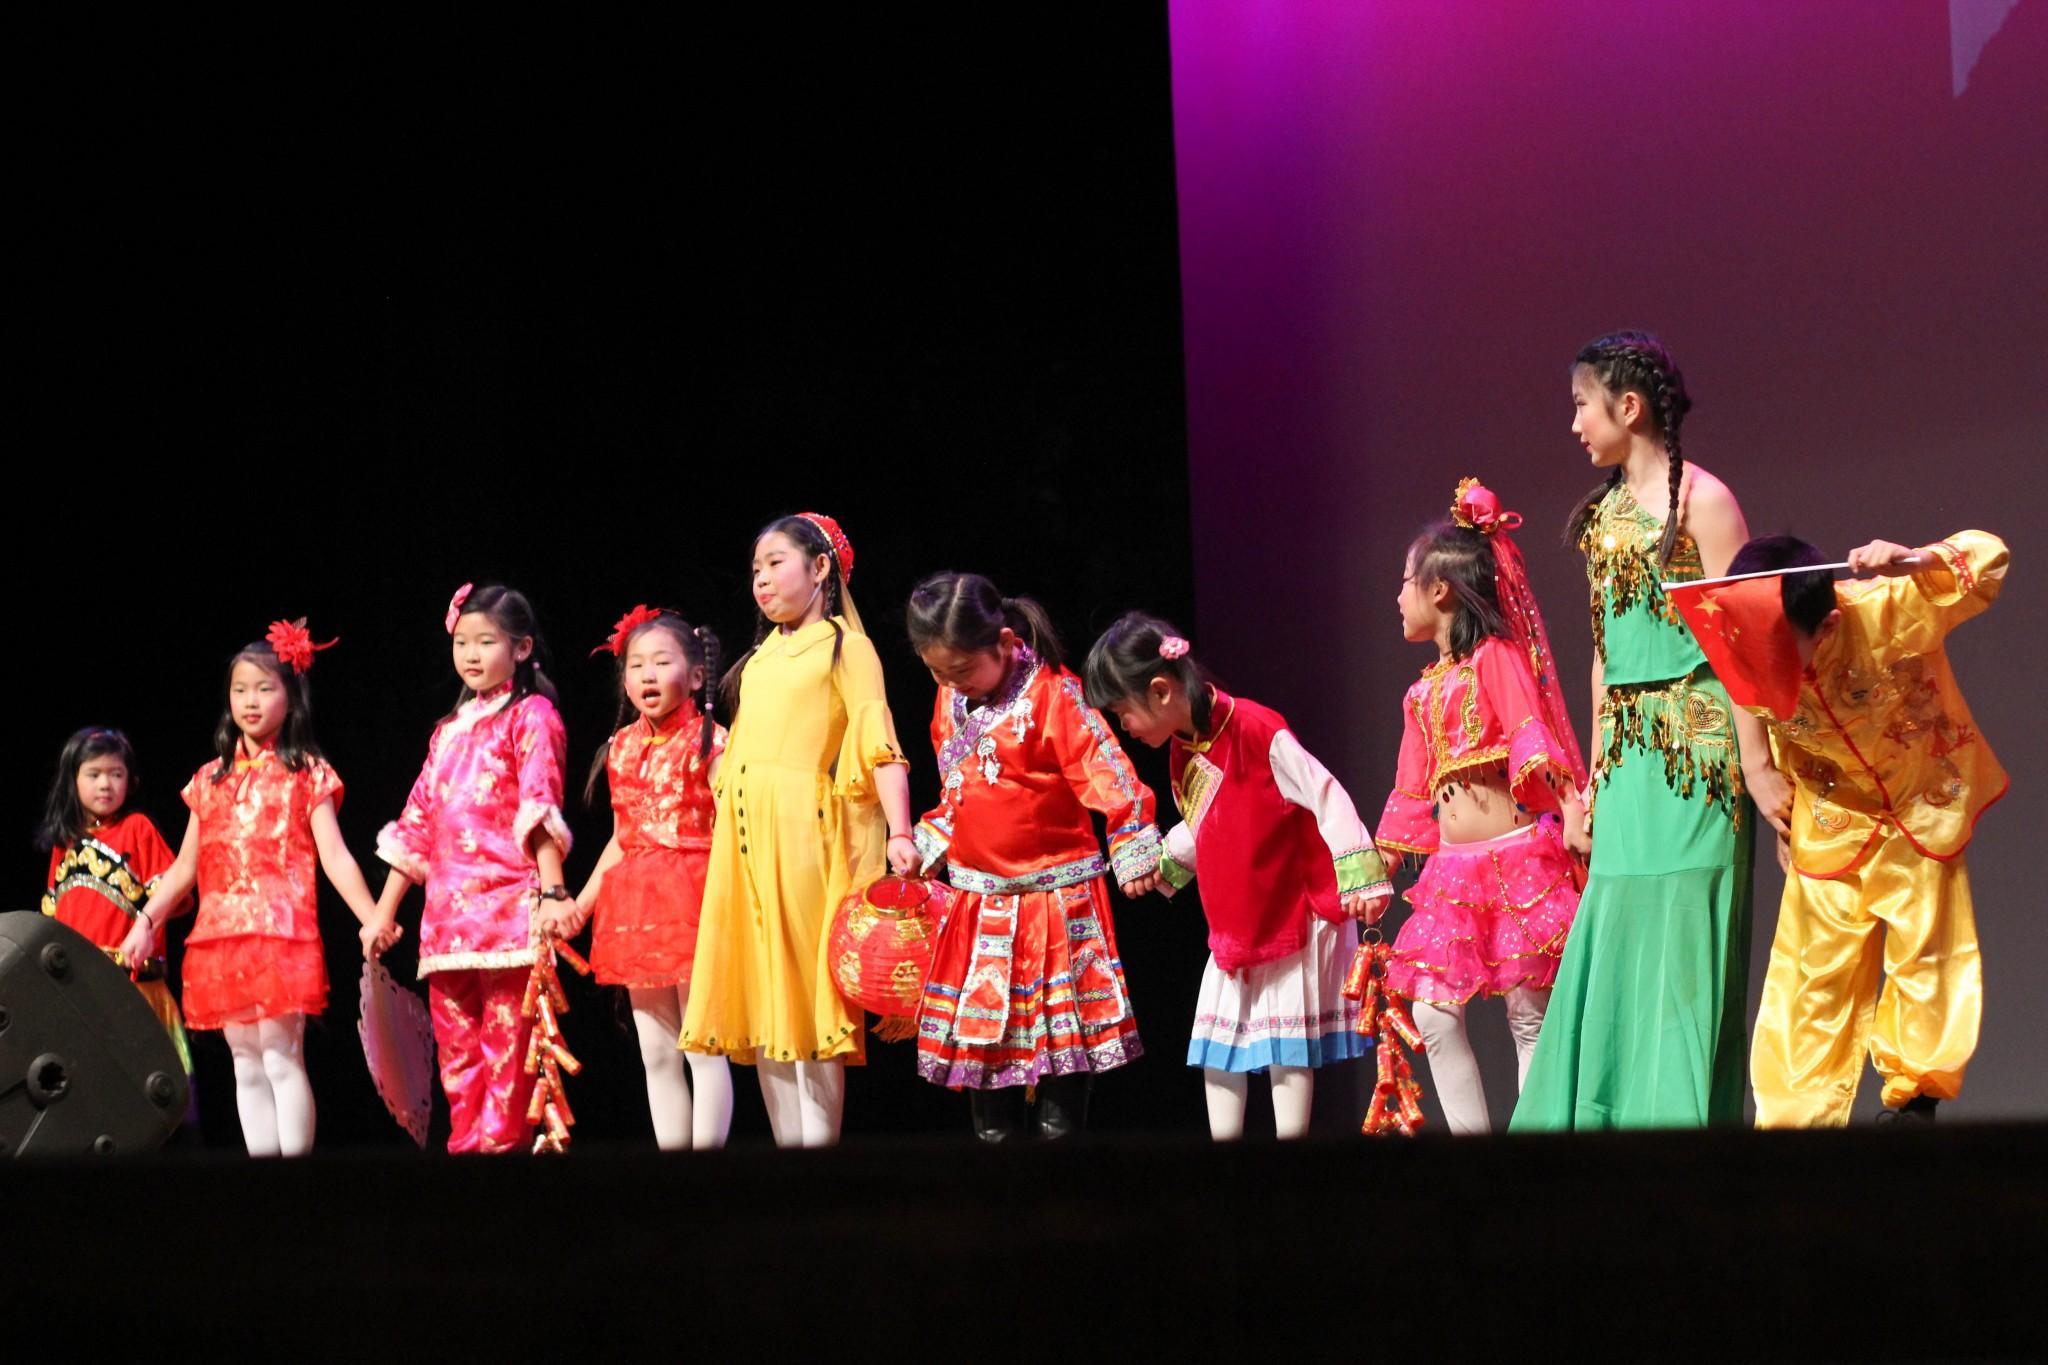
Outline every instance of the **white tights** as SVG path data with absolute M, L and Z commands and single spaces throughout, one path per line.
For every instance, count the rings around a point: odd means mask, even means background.
M 845 1074 L 843 1064 L 837 1060 L 812 1062 L 773 1062 L 757 1061 L 758 1078 L 775 1141 L 780 1147 L 823 1147 L 838 1142 L 844 1095 Z
M 311 1149 L 315 1128 L 315 1103 L 303 1056 L 304 1015 L 295 1013 L 240 1024 L 228 1023 L 223 1030 L 233 1059 L 238 1115 L 250 1156 L 300 1156 Z
M 663 1150 L 713 1149 L 725 1145 L 734 1103 L 729 1063 L 723 1056 L 682 1052 L 675 1046 L 688 996 L 687 985 L 631 989 L 629 995 L 645 1074 L 651 1116 L 658 1146 Z
M 1276 1136 L 1284 1140 L 1304 1136 L 1308 1131 L 1313 1091 L 1313 1070 L 1302 1067 L 1273 1066 L 1269 1070 Z M 1204 1068 L 1204 1084 L 1212 1141 L 1235 1141 L 1242 1136 L 1248 1101 L 1249 1074 Z
M 1489 1115 L 1477 1063 L 1466 1032 L 1464 1005 L 1436 1005 L 1418 1001 L 1412 1004 L 1413 1019 L 1423 1038 L 1430 1076 L 1452 1134 L 1490 1133 Z M 1518 1092 L 1526 1075 L 1551 992 L 1518 988 L 1505 994 L 1508 1024 L 1516 1051 Z

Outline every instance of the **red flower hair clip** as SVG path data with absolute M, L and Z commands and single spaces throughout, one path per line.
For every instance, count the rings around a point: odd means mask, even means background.
M 1459 526 L 1476 529 L 1489 536 L 1502 531 L 1512 531 L 1522 525 L 1522 516 L 1516 512 L 1502 510 L 1497 496 L 1472 476 L 1459 481 L 1451 509 L 1452 520 Z
M 1159 653 L 1162 658 L 1169 660 L 1176 660 L 1185 656 L 1189 651 L 1189 642 L 1184 638 L 1177 636 L 1163 636 L 1159 643 Z
M 623 656 L 628 640 L 638 628 L 657 619 L 664 609 L 637 604 L 634 608 L 621 617 L 615 624 L 612 633 L 606 641 L 591 651 L 592 656 L 608 652 L 617 657 Z
M 805 511 L 795 514 L 816 526 L 828 541 L 842 576 L 850 582 L 854 565 L 854 550 L 845 534 L 836 520 L 825 514 Z
M 461 608 L 473 590 L 475 584 L 466 582 L 456 590 L 451 598 L 446 611 L 444 623 L 447 633 L 453 635 L 457 622 L 462 614 Z
M 332 647 L 339 642 L 339 637 L 320 644 L 314 644 L 306 625 L 306 617 L 300 617 L 293 621 L 275 621 L 270 624 L 265 638 L 280 661 L 296 675 L 303 676 L 311 667 L 315 653 Z

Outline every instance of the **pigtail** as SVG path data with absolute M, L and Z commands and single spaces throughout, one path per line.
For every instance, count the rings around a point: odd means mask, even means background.
M 1681 515 L 1681 489 L 1684 471 L 1684 460 L 1680 446 L 1679 427 L 1685 406 L 1689 406 L 1682 390 L 1673 391 L 1670 386 L 1660 385 L 1658 403 L 1665 444 L 1669 460 L 1668 485 L 1668 509 L 1659 549 L 1660 563 L 1668 564 L 1674 551 L 1680 531 Z
M 613 725 L 604 742 L 597 747 L 587 775 L 583 793 L 583 801 L 586 808 L 595 804 L 596 793 L 600 779 L 606 775 L 611 744 L 617 732 L 626 724 L 628 713 L 632 709 L 624 694 L 622 684 L 617 690 L 619 694 Z
M 720 689 L 718 679 L 718 665 L 721 653 L 721 644 L 716 634 L 708 626 L 697 626 L 693 632 L 701 651 L 701 664 L 704 670 L 704 683 L 700 691 L 701 729 L 699 751 L 699 761 L 708 759 L 712 750 L 715 731 L 717 727 L 716 704 Z
M 1028 644 L 1034 654 L 1049 668 L 1058 669 L 1063 663 L 1064 653 L 1061 641 L 1049 615 L 1040 603 L 1030 597 L 1006 598 L 1001 598 L 1001 609 L 1007 626 Z
M 1563 541 L 1566 548 L 1577 548 L 1599 505 L 1621 480 L 1623 472 L 1620 467 L 1614 467 L 1604 479 L 1579 500 L 1568 519 Z

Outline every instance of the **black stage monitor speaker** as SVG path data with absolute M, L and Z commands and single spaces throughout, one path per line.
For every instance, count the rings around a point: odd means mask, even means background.
M 86 938 L 52 918 L 33 911 L 0 914 L 0 1156 L 104 1154 L 144 1151 L 157 1147 L 176 1130 L 188 1104 L 189 1084 L 170 1036 L 125 971 Z

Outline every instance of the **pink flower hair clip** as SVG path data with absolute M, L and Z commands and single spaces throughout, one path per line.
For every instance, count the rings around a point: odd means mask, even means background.
M 1189 650 L 1189 642 L 1184 638 L 1177 636 L 1163 636 L 1159 643 L 1159 653 L 1162 658 L 1169 660 L 1176 660 L 1185 656 Z
M 451 636 L 462 613 L 461 609 L 473 590 L 475 584 L 466 582 L 455 591 L 447 607 L 444 624 L 447 631 Z
M 293 621 L 275 621 L 270 624 L 265 638 L 280 661 L 296 675 L 303 676 L 311 667 L 315 652 L 330 648 L 339 643 L 339 637 L 316 645 L 306 627 L 306 617 L 300 617 Z

